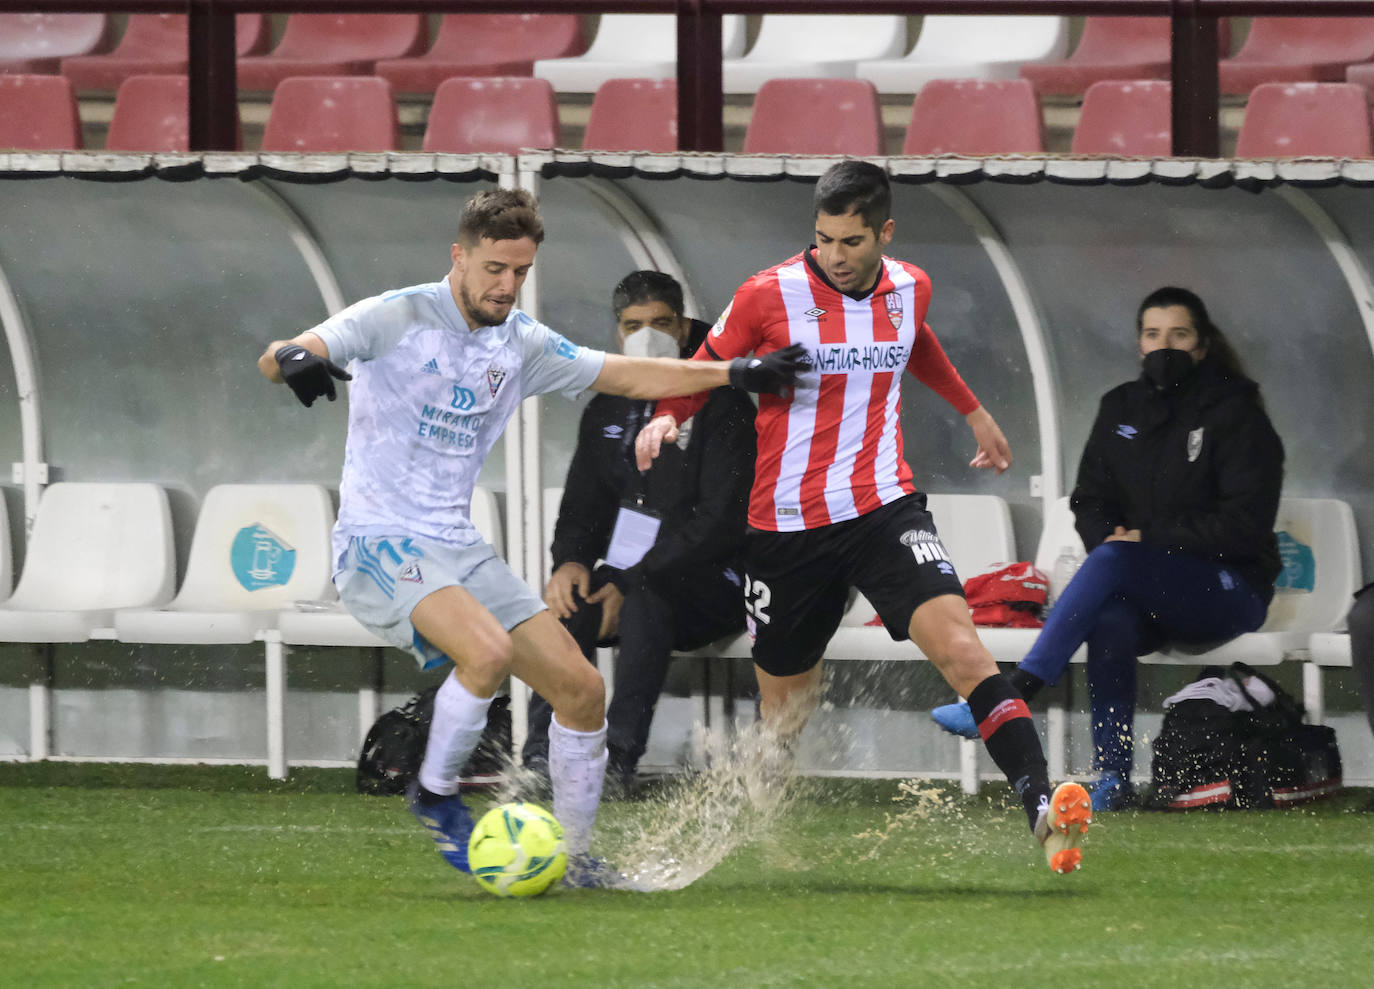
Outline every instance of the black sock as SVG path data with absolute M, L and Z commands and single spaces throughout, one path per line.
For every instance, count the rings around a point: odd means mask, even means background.
M 429 790 L 421 784 L 417 784 L 417 802 L 423 806 L 430 806 L 444 800 L 448 799 L 448 795 L 437 794 Z
M 1033 830 L 1042 797 L 1048 799 L 1051 791 L 1046 760 L 1026 704 L 1003 675 L 998 672 L 977 685 L 968 696 L 970 709 L 989 754 L 1022 799 L 1030 824 Z
M 1015 690 L 1027 701 L 1031 700 L 1045 685 L 1045 681 L 1033 674 L 1017 666 L 1005 676 Z

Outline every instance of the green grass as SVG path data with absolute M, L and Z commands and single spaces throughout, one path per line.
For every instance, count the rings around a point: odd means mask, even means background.
M 1000 790 L 971 801 L 951 793 L 922 803 L 890 783 L 807 782 L 804 795 L 771 833 L 736 851 L 685 891 L 648 894 L 560 890 L 535 900 L 497 900 L 446 866 L 397 800 L 357 796 L 347 773 L 298 771 L 290 783 L 270 784 L 257 769 L 0 764 L 0 984 L 8 986 L 664 986 L 953 986 L 1213 986 L 1368 985 L 1374 954 L 1374 815 L 1352 813 L 1369 795 L 1355 792 L 1311 809 L 1252 813 L 1102 815 L 1088 840 L 1082 872 L 1054 877 Z M 655 805 L 613 802 L 601 812 L 609 834 L 634 830 Z

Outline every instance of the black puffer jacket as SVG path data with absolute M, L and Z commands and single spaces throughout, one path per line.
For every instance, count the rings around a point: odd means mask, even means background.
M 1284 448 L 1259 399 L 1257 385 L 1248 379 L 1230 377 L 1216 362 L 1205 358 L 1191 377 L 1163 393 L 1143 376 L 1105 394 L 1081 461 L 1071 503 L 1083 543 L 1091 551 L 1118 526 L 1140 530 L 1142 541 L 1162 548 L 1183 551 L 1231 567 L 1267 602 L 1273 595 L 1273 583 L 1281 568 L 1274 530 L 1283 475 Z
M 572 561 L 592 568 L 607 551 L 619 506 L 643 494 L 645 506 L 663 519 L 655 544 L 637 566 L 612 578 L 624 592 L 645 581 L 658 583 L 690 577 L 695 568 L 737 566 L 746 526 L 748 496 L 753 479 L 755 456 L 754 405 L 745 392 L 725 385 L 712 391 L 706 404 L 685 426 L 678 444 L 665 444 L 651 470 L 642 476 L 635 465 L 634 439 L 651 414 L 655 403 L 604 394 L 594 395 L 582 414 L 577 445 L 568 474 L 551 547 L 554 567 Z M 683 357 L 693 353 L 711 327 L 695 320 Z

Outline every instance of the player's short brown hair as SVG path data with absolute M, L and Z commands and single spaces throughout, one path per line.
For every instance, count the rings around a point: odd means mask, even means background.
M 534 196 L 527 191 L 518 189 L 494 189 L 477 193 L 467 200 L 462 211 L 457 238 L 459 244 L 469 248 L 484 240 L 516 240 L 528 237 L 538 245 L 544 238 L 544 228 Z

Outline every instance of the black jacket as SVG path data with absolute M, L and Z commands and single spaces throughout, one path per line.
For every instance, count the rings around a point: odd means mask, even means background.
M 753 480 L 755 454 L 754 405 L 745 392 L 725 385 L 712 391 L 704 407 L 689 422 L 685 449 L 666 443 L 652 468 L 642 477 L 635 464 L 634 439 L 653 411 L 654 402 L 602 394 L 594 395 L 582 414 L 577 445 L 567 477 L 552 544 L 553 567 L 572 561 L 592 568 L 606 553 L 620 505 L 643 494 L 645 506 L 663 519 L 655 544 L 635 568 L 611 576 L 623 592 L 646 582 L 662 584 L 665 578 L 680 578 L 701 567 L 736 566 L 745 533 L 749 490 Z M 695 320 L 683 356 L 692 354 L 710 329 L 709 325 Z
M 1259 400 L 1257 384 L 1247 379 L 1229 377 L 1217 363 L 1204 358 L 1194 375 L 1168 392 L 1160 392 L 1143 376 L 1105 394 L 1081 461 L 1071 503 L 1084 544 L 1090 552 L 1119 526 L 1140 530 L 1142 542 L 1198 556 L 1234 569 L 1266 602 L 1273 597 L 1273 583 L 1281 568 L 1274 530 L 1283 475 L 1284 448 Z

